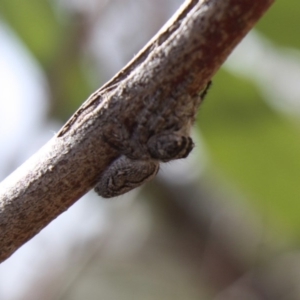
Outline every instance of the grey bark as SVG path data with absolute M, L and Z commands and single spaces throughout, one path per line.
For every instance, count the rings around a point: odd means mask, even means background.
M 1 183 L 0 190 L 0 261 L 3 261 L 50 222 L 69 207 L 95 185 L 101 174 L 114 159 L 119 156 L 118 151 L 99 136 L 107 128 L 114 130 L 115 122 L 110 116 L 119 116 L 124 119 L 132 117 L 133 113 L 137 116 L 135 120 L 139 121 L 138 113 L 143 110 L 145 94 L 162 103 L 171 104 L 163 101 L 169 92 L 176 90 L 179 98 L 188 94 L 187 100 L 203 89 L 237 44 L 254 25 L 274 1 L 270 0 L 214 0 L 185 2 L 176 14 L 133 60 L 110 81 L 92 95 L 66 124 L 59 133 L 48 142 L 44 147 Z M 129 105 L 131 110 L 121 110 L 124 105 Z M 157 91 L 163 91 L 163 97 L 157 97 Z M 172 107 L 165 108 L 172 112 Z

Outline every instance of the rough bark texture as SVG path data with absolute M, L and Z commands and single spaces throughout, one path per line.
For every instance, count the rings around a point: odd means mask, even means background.
M 110 81 L 92 95 L 82 106 L 55 137 L 50 140 L 43 148 L 0 184 L 0 261 L 4 260 L 72 204 L 95 185 L 100 175 L 105 169 L 119 154 L 117 150 L 98 136 L 108 126 L 113 127 L 116 116 L 128 120 L 130 129 L 139 124 L 139 114 L 146 104 L 144 100 L 150 98 L 160 106 L 173 112 L 171 101 L 165 101 L 175 90 L 179 99 L 185 95 L 189 95 L 188 99 L 203 89 L 237 44 L 254 25 L 273 2 L 273 0 L 208 0 L 204 1 L 186 1 L 182 8 L 127 66 Z

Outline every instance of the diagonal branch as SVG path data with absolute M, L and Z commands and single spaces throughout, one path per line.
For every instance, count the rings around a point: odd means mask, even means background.
M 56 217 L 67 209 L 78 199 L 94 186 L 99 176 L 112 161 L 120 154 L 100 137 L 100 134 L 108 125 L 113 131 L 117 117 L 129 121 L 129 127 L 137 126 L 136 122 L 145 105 L 145 99 L 151 98 L 161 109 L 172 111 L 172 101 L 163 101 L 175 91 L 178 98 L 189 95 L 186 101 L 203 89 L 234 48 L 275 0 L 190 0 L 185 2 L 176 14 L 130 63 L 110 81 L 92 95 L 79 109 L 56 136 L 49 141 L 44 147 L 1 183 L 0 190 L 0 261 L 3 261 Z

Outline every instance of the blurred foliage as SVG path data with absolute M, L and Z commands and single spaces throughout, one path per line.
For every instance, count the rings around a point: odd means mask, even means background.
M 35 57 L 41 63 L 44 68 L 48 68 L 53 61 L 53 57 L 58 53 L 61 42 L 64 36 L 64 31 L 58 22 L 49 1 L 29 0 L 31 1 L 7 0 L 1 0 L 1 14 L 3 17 L 15 31 L 19 36 Z
M 269 38 L 276 43 L 281 46 L 297 48 L 300 49 L 299 30 L 299 22 L 300 4 L 298 0 L 281 1 L 276 0 L 270 10 L 267 13 L 259 22 L 256 27 L 258 29 L 262 32 Z
M 61 9 L 57 9 L 55 1 L 37 0 L 22 1 L 18 0 L 1 0 L 0 13 L 4 20 L 9 24 L 32 54 L 38 61 L 48 77 L 51 94 L 51 114 L 65 121 L 89 94 L 91 88 L 82 65 L 82 56 L 80 44 L 77 42 L 81 37 L 80 22 L 79 17 L 67 14 L 67 12 Z
M 200 112 L 199 124 L 209 148 L 209 152 L 216 168 L 239 189 L 246 198 L 263 216 L 266 226 L 277 236 L 283 237 L 293 243 L 299 244 L 300 222 L 299 214 L 300 206 L 300 187 L 299 183 L 300 167 L 299 152 L 300 154 L 299 123 L 276 111 L 266 104 L 251 81 L 243 78 L 238 78 L 221 69 L 214 78 L 214 83 Z M 276 1 L 266 15 L 261 19 L 256 28 L 276 44 L 280 46 L 300 49 L 298 23 L 300 11 L 300 2 L 295 0 L 289 1 Z
M 255 91 L 254 87 L 248 82 L 240 78 L 234 77 L 224 71 L 220 71 L 214 79 L 214 84 L 200 112 L 199 124 L 209 147 L 209 152 L 216 167 L 222 170 L 223 175 L 233 183 L 238 186 L 248 200 L 254 203 L 257 208 L 265 215 L 268 224 L 276 233 L 284 236 L 289 235 L 296 237 L 300 230 L 300 221 L 298 213 L 300 206 L 299 198 L 300 188 L 298 181 L 300 170 L 300 162 L 299 158 L 300 148 L 299 129 L 294 127 L 290 121 L 270 108 Z

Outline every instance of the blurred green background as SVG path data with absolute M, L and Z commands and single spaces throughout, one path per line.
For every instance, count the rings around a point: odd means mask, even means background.
M 207 193 L 213 191 L 224 197 L 224 203 L 228 197 L 233 207 L 247 207 L 255 217 L 251 219 L 249 227 L 255 227 L 256 217 L 263 225 L 257 232 L 261 249 L 256 252 L 257 260 L 268 257 L 276 249 L 281 248 L 279 252 L 290 251 L 298 252 L 300 241 L 300 183 L 300 141 L 299 137 L 300 123 L 300 47 L 299 30 L 300 2 L 295 0 L 277 1 L 258 23 L 246 48 L 233 55 L 213 79 L 213 85 L 199 112 L 195 134 L 201 141 L 201 145 L 205 150 L 206 159 L 199 155 L 195 162 L 196 166 L 204 163 L 205 167 L 198 179 L 205 187 Z M 0 15 L 2 22 L 12 30 L 34 58 L 46 76 L 49 87 L 49 106 L 47 118 L 57 120 L 63 124 L 88 96 L 119 70 L 155 33 L 180 5 L 181 1 L 172 0 L 164 1 L 82 1 L 0 0 Z M 146 199 L 165 197 L 166 191 L 160 186 L 164 184 L 158 180 L 143 191 L 142 196 Z M 210 288 L 203 299 L 300 299 L 300 293 L 296 292 L 291 296 L 282 297 L 274 292 L 272 298 L 251 298 L 223 296 L 206 296 L 213 294 Z M 190 197 L 190 185 L 183 188 L 186 199 Z M 193 299 L 183 294 L 180 299 Z M 263 250 L 264 244 L 273 249 Z M 159 214 L 160 209 L 156 208 L 154 212 Z M 232 251 L 231 256 L 239 255 Z M 70 297 L 60 299 L 78 299 Z M 166 170 L 164 176 L 169 176 Z M 218 210 L 217 204 L 213 209 Z

